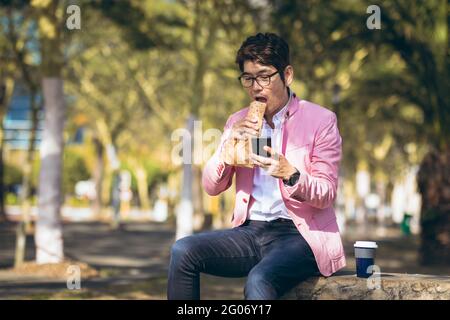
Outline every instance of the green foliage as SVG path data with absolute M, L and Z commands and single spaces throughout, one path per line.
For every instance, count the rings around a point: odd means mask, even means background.
M 146 162 L 145 167 L 146 170 L 148 175 L 147 182 L 150 189 L 151 189 L 156 185 L 161 182 L 165 181 L 167 178 L 169 173 L 158 165 L 152 162 Z
M 339 128 L 344 141 L 343 167 L 350 180 L 357 164 L 362 159 L 367 162 L 371 171 L 388 172 L 394 179 L 404 166 L 418 163 L 428 147 L 449 140 L 449 109 L 447 93 L 448 46 L 447 5 L 444 0 L 417 1 L 395 0 L 381 3 L 382 30 L 367 30 L 366 25 L 368 1 L 271 0 L 266 7 L 256 1 L 218 0 L 193 1 L 133 0 L 125 2 L 105 1 L 86 3 L 83 12 L 83 29 L 90 32 L 64 32 L 67 56 L 67 66 L 64 71 L 66 92 L 71 98 L 67 128 L 73 130 L 82 124 L 105 146 L 113 143 L 124 167 L 133 174 L 132 187 L 136 190 L 135 171 L 126 162 L 131 158 L 144 165 L 148 175 L 149 188 L 165 178 L 167 171 L 174 169 L 170 161 L 171 133 L 184 126 L 187 115 L 194 114 L 202 121 L 203 131 L 213 127 L 222 130 L 228 116 L 248 104 L 248 97 L 236 80 L 239 71 L 234 62 L 235 53 L 244 39 L 257 32 L 273 31 L 283 36 L 291 46 L 291 61 L 295 70 L 294 89 L 299 97 L 324 105 L 338 113 Z M 89 178 L 85 162 L 93 157 L 93 151 L 86 148 L 84 153 L 71 151 L 64 156 L 64 191 L 72 194 L 74 183 Z M 33 187 L 37 184 L 39 162 L 38 158 L 33 165 Z M 341 88 L 338 103 L 333 89 L 336 84 Z M 6 41 L 0 41 L 0 51 L 4 51 Z
M 358 161 L 362 159 L 368 162 L 372 173 L 378 169 L 392 176 L 400 175 L 404 167 L 419 163 L 429 146 L 444 147 L 450 138 L 450 108 L 446 91 L 448 61 L 445 57 L 448 50 L 448 30 L 446 26 L 446 1 L 436 0 L 428 2 L 396 0 L 379 4 L 381 11 L 381 30 L 369 30 L 366 25 L 368 3 L 364 1 L 324 1 L 306 0 L 302 1 L 271 1 L 274 7 L 272 14 L 274 26 L 290 43 L 293 64 L 303 89 L 302 97 L 325 105 L 338 113 L 339 126 L 344 143 L 343 166 L 347 175 L 354 171 Z M 336 84 L 341 88 L 338 102 L 336 102 L 334 88 Z
M 21 169 L 11 164 L 6 163 L 4 168 L 4 184 L 7 185 L 19 185 L 22 183 L 22 179 L 23 175 Z
M 19 205 L 19 200 L 17 195 L 13 193 L 7 193 L 5 199 L 5 204 L 8 205 Z
M 71 207 L 81 207 L 79 208 L 87 207 L 91 204 L 90 203 L 88 199 L 77 199 L 79 198 L 72 196 L 70 196 L 66 198 L 65 204 Z
M 63 190 L 64 194 L 73 194 L 75 185 L 79 181 L 86 180 L 90 178 L 90 174 L 87 168 L 83 155 L 78 152 L 74 151 L 69 148 L 66 148 L 64 153 L 63 178 Z
M 168 171 L 164 169 L 158 164 L 151 161 L 144 161 L 144 168 L 147 174 L 147 185 L 149 190 L 153 189 L 157 184 L 162 182 L 166 180 L 168 176 Z M 131 188 L 133 192 L 137 192 L 137 184 L 135 168 L 131 165 L 127 163 L 122 163 L 121 168 L 122 170 L 126 170 L 130 172 L 131 176 Z

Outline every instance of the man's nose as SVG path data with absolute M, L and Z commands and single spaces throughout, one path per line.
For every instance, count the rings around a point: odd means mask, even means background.
M 252 85 L 252 90 L 256 91 L 260 91 L 264 88 L 255 80 L 257 79 L 254 79 Z

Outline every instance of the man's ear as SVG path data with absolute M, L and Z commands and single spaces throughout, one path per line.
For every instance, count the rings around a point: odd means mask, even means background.
M 285 85 L 288 87 L 292 84 L 294 75 L 294 71 L 292 66 L 290 65 L 288 65 L 285 69 L 284 71 Z

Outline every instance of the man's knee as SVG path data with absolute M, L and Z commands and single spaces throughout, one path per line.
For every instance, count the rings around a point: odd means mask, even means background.
M 175 261 L 183 262 L 187 260 L 194 254 L 195 250 L 195 243 L 192 236 L 188 236 L 178 240 L 172 245 L 171 252 L 171 259 Z
M 267 300 L 277 299 L 277 292 L 274 285 L 269 273 L 262 270 L 254 269 L 248 275 L 246 284 L 244 290 L 244 295 L 246 299 L 253 300 L 260 300 L 258 299 Z

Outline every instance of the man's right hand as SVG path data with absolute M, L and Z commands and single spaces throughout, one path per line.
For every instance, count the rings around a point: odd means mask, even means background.
M 251 136 L 255 136 L 255 137 L 259 135 L 259 129 L 257 123 L 257 119 L 249 119 L 245 118 L 241 120 L 236 122 L 232 127 L 230 138 L 234 138 L 240 140 L 245 140 Z
M 249 119 L 245 118 L 237 122 L 231 127 L 231 132 L 224 145 L 221 151 L 220 157 L 222 161 L 229 165 L 234 165 L 236 159 L 235 158 L 236 155 L 234 153 L 238 151 L 234 149 L 235 142 L 234 144 L 235 139 L 240 140 L 245 140 L 252 136 L 258 136 L 259 132 L 257 124 L 257 119 Z

